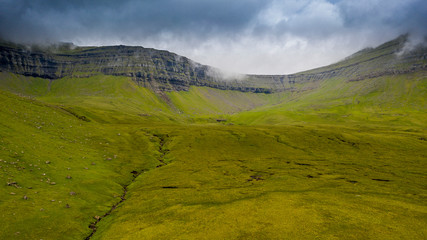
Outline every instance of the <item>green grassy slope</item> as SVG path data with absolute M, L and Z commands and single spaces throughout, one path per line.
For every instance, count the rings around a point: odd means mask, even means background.
M 205 87 L 191 87 L 188 92 L 170 92 L 168 95 L 175 106 L 184 113 L 194 117 L 199 117 L 215 115 L 225 115 L 248 110 L 256 108 L 260 106 L 266 105 L 277 102 L 282 98 L 281 94 L 269 94 L 259 93 L 261 94 L 243 92 L 239 92 L 228 90 L 221 90 Z
M 0 239 L 83 239 L 89 233 L 88 225 L 94 215 L 99 215 L 109 209 L 112 204 L 119 201 L 123 191 L 122 186 L 129 183 L 133 177 L 130 171 L 153 167 L 158 163 L 150 150 L 155 148 L 155 143 L 150 142 L 149 137 L 144 135 L 134 135 L 132 130 L 125 126 L 108 127 L 82 121 L 65 111 L 47 106 L 39 102 L 0 91 L 0 101 L 2 105 L 0 112 L 0 178 L 1 182 L 0 191 L 1 197 L 0 201 L 1 223 Z
M 23 77 L 15 74 L 7 73 L 1 73 L 2 77 L 0 82 L 0 86 L 4 89 L 29 96 L 33 96 L 40 100 L 57 105 L 65 106 L 73 111 L 96 121 L 110 121 L 135 122 L 147 120 L 165 121 L 172 112 L 165 102 L 152 92 L 144 88 L 139 87 L 127 77 L 122 77 L 99 75 L 88 78 L 65 78 L 50 81 L 45 79 L 28 77 Z M 18 82 L 18 84 L 10 84 L 10 82 Z M 153 117 L 150 116 L 155 113 Z
M 336 123 L 347 125 L 353 125 L 360 124 L 364 125 L 373 124 L 399 126 L 411 126 L 426 127 L 427 101 L 427 72 L 421 71 L 416 73 L 392 76 L 385 76 L 357 81 L 348 81 L 344 78 L 335 78 L 324 81 L 316 89 L 292 93 L 279 104 L 270 105 L 236 115 L 232 118 L 236 123 L 245 124 L 287 124 L 291 122 Z
M 64 78 L 50 81 L 45 79 L 22 76 L 10 73 L 0 72 L 0 88 L 26 96 L 31 96 L 45 102 L 64 107 L 80 116 L 84 116 L 88 119 L 99 122 L 123 123 L 164 122 L 191 122 L 218 117 L 234 113 L 252 109 L 261 106 L 277 102 L 282 98 L 282 94 L 258 94 L 247 92 L 240 92 L 202 87 L 191 87 L 188 92 L 184 91 L 163 93 L 156 93 L 146 88 L 139 86 L 128 77 L 98 75 L 86 78 Z
M 0 214 L 0 239 L 96 239 L 426 239 L 427 235 L 427 125 L 427 72 L 421 69 L 397 74 L 381 74 L 357 79 L 357 69 L 346 69 L 343 75 L 292 83 L 292 90 L 271 94 L 227 91 L 205 87 L 191 87 L 189 91 L 161 92 L 141 87 L 129 77 L 97 74 L 87 78 L 67 77 L 51 80 L 0 72 Z M 363 62 L 363 69 L 382 72 L 381 64 L 392 60 L 398 40 L 363 52 L 335 65 L 300 74 L 322 72 Z
M 316 83 L 316 87 L 303 91 L 298 91 L 270 94 L 261 94 L 227 91 L 202 87 L 192 87 L 190 91 L 172 92 L 159 95 L 145 88 L 137 86 L 130 78 L 100 75 L 89 78 L 65 78 L 49 82 L 45 79 L 26 77 L 8 73 L 1 73 L 2 78 L 0 85 L 3 89 L 16 92 L 20 94 L 33 96 L 42 101 L 63 107 L 70 111 L 94 121 L 103 122 L 141 123 L 146 122 L 193 122 L 202 119 L 224 118 L 238 124 L 284 124 L 299 122 L 330 123 L 331 121 L 344 124 L 362 124 L 375 123 L 407 126 L 411 125 L 426 126 L 423 120 L 427 107 L 426 72 L 420 71 L 414 73 L 391 76 L 385 76 L 357 81 L 348 81 L 344 78 L 334 78 Z M 308 83 L 307 86 L 313 86 L 313 83 Z

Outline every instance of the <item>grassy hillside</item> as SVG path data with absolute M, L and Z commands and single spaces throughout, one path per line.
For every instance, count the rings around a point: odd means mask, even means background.
M 2 219 L 0 239 L 81 239 L 88 234 L 88 224 L 94 216 L 106 211 L 113 203 L 117 202 L 123 191 L 122 186 L 132 181 L 132 171 L 153 167 L 157 164 L 154 153 L 156 142 L 147 135 L 135 135 L 128 126 L 104 126 L 80 120 L 67 112 L 55 107 L 51 107 L 37 101 L 19 97 L 5 92 L 0 92 L 2 107 L 0 111 L 0 149 L 1 193 L 0 208 Z
M 26 96 L 30 96 L 47 103 L 62 107 L 80 116 L 84 116 L 89 120 L 100 122 L 120 123 L 167 122 L 183 122 L 214 121 L 220 117 L 228 118 L 225 115 L 248 110 L 261 106 L 277 102 L 282 98 L 282 94 L 258 94 L 247 92 L 239 92 L 227 90 L 222 90 L 205 87 L 191 87 L 188 92 L 184 91 L 161 93 L 137 85 L 132 79 L 127 77 L 100 75 L 84 78 L 71 78 L 67 77 L 56 80 L 48 80 L 40 78 L 26 77 L 10 73 L 0 72 L 0 88 Z
M 125 123 L 163 122 L 176 123 L 213 122 L 217 119 L 226 119 L 235 124 L 283 124 L 307 122 L 318 123 L 328 123 L 332 122 L 346 125 L 375 124 L 397 126 L 410 126 L 425 127 L 424 119 L 427 108 L 427 72 L 422 71 L 392 76 L 384 76 L 357 81 L 351 81 L 338 77 L 304 85 L 312 87 L 306 90 L 270 94 L 241 92 L 214 89 L 205 87 L 193 87 L 188 91 L 157 93 L 137 85 L 130 78 L 100 75 L 88 78 L 65 78 L 53 81 L 37 78 L 25 77 L 9 73 L 1 73 L 2 78 L 0 85 L 3 89 L 28 96 L 32 96 L 39 100 L 62 108 L 96 122 Z
M 240 92 L 228 90 L 221 90 L 205 87 L 191 87 L 189 92 L 171 92 L 167 94 L 175 106 L 182 112 L 194 117 L 199 117 L 217 115 L 225 115 L 245 111 L 256 108 L 260 106 L 267 105 L 277 102 L 282 98 L 281 94 L 268 94 L 260 93 L 258 94 L 254 93 Z
M 285 83 L 283 77 L 259 76 L 266 81 L 272 79 L 287 90 L 268 94 L 225 90 L 193 86 L 186 91 L 161 91 L 157 88 L 144 87 L 132 77 L 95 74 L 88 77 L 64 77 L 53 80 L 0 72 L 0 179 L 0 239 L 390 239 L 427 239 L 427 124 L 427 71 L 421 67 L 408 72 L 402 70 L 426 60 L 396 60 L 394 51 L 403 43 L 399 39 L 374 49 L 365 50 L 340 63 L 294 75 L 301 77 Z M 400 67 L 395 74 L 390 74 L 390 62 Z M 368 72 L 377 72 L 367 77 Z
M 324 81 L 315 89 L 291 93 L 278 104 L 262 107 L 233 116 L 233 121 L 240 124 L 287 124 L 291 122 L 332 123 L 347 125 L 367 125 L 376 124 L 386 126 L 403 126 L 426 127 L 427 100 L 427 72 L 422 71 L 414 73 L 392 76 L 385 76 L 357 81 L 348 81 L 342 78 L 335 78 Z
M 47 103 L 65 107 L 75 113 L 86 117 L 90 120 L 105 122 L 113 122 L 117 121 L 126 122 L 140 122 L 148 120 L 159 121 L 157 120 L 167 121 L 172 112 L 165 102 L 152 92 L 144 88 L 139 87 L 132 81 L 128 78 L 111 76 L 99 75 L 88 78 L 64 78 L 57 80 L 51 81 L 39 78 L 25 77 L 9 73 L 2 73 L 2 85 L 8 90 L 36 98 Z M 9 84 L 9 82 L 19 82 L 15 85 Z M 150 115 L 155 112 L 155 116 Z

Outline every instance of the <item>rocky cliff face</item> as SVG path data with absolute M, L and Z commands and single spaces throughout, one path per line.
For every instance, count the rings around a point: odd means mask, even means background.
M 20 46 L 12 44 L 4 44 L 0 46 L 0 70 L 11 72 L 23 75 L 52 79 L 56 79 L 64 77 L 89 77 L 97 74 L 101 74 L 130 77 L 141 86 L 150 88 L 156 91 L 176 91 L 187 90 L 191 86 L 206 86 L 215 88 L 255 92 L 269 92 L 269 89 L 246 86 L 235 80 L 226 80 L 222 78 L 220 70 L 194 62 L 187 58 L 169 52 L 139 47 L 120 46 L 98 47 L 88 47 L 57 51 L 57 49 L 48 48 L 42 49 L 31 49 L 24 46 Z
M 196 63 L 187 58 L 169 52 L 139 47 L 120 46 L 98 47 L 82 47 L 72 48 L 71 46 L 51 48 L 31 48 L 14 44 L 0 44 L 0 70 L 30 76 L 54 79 L 65 77 L 87 77 L 98 74 L 125 76 L 130 77 L 140 85 L 158 91 L 176 91 L 187 90 L 191 86 L 206 86 L 221 89 L 237 90 L 248 92 L 260 92 L 269 93 L 296 89 L 296 84 L 315 82 L 338 77 L 344 78 L 349 81 L 355 81 L 384 75 L 405 73 L 427 68 L 427 48 L 420 48 L 408 53 L 399 54 L 405 44 L 407 37 L 403 35 L 397 39 L 382 45 L 377 48 L 364 50 L 342 61 L 332 65 L 297 74 L 285 75 L 244 75 L 237 78 L 226 79 L 218 69 Z
M 213 84 L 214 80 L 206 75 L 206 69 L 209 67 L 194 63 L 188 59 L 169 52 L 139 47 L 116 46 L 110 47 L 88 48 L 80 48 L 66 52 L 55 53 L 51 51 L 30 50 L 13 46 L 0 46 L 0 63 L 2 71 L 8 71 L 24 75 L 53 79 L 70 76 L 75 77 L 88 77 L 96 74 L 100 74 L 123 76 L 131 77 L 140 84 L 144 86 L 150 86 L 160 91 L 181 90 L 186 90 L 191 85 Z

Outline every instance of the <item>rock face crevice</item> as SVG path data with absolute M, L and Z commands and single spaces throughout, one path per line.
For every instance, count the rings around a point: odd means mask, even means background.
M 8 43 L 0 43 L 0 71 L 6 71 L 28 76 L 40 77 L 53 80 L 66 77 L 82 78 L 100 74 L 130 77 L 140 86 L 152 89 L 157 92 L 176 91 L 187 91 L 190 86 L 203 86 L 226 90 L 235 90 L 244 92 L 267 93 L 296 90 L 299 84 L 322 81 L 333 78 L 342 78 L 348 81 L 357 81 L 387 75 L 393 75 L 411 72 L 427 68 L 427 48 L 421 47 L 401 54 L 407 41 L 408 36 L 404 35 L 377 48 L 365 49 L 340 62 L 324 67 L 300 73 L 285 75 L 244 75 L 228 76 L 218 69 L 197 63 L 189 59 L 170 52 L 140 47 L 122 46 L 61 48 L 39 48 L 33 49 L 20 45 Z

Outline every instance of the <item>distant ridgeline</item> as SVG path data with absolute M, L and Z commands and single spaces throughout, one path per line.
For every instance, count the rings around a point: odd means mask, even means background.
M 334 78 L 344 78 L 349 81 L 355 81 L 387 75 L 407 73 L 427 68 L 427 48 L 420 46 L 410 51 L 404 51 L 408 36 L 404 35 L 379 47 L 363 50 L 335 64 L 300 73 L 288 75 L 228 75 L 215 68 L 197 63 L 189 59 L 170 52 L 140 47 L 120 46 L 94 47 L 77 47 L 69 43 L 63 43 L 46 47 L 34 46 L 30 47 L 6 42 L 0 42 L 0 71 L 12 72 L 17 74 L 45 78 L 53 80 L 64 77 L 84 78 L 99 74 L 130 77 L 141 86 L 158 91 L 187 91 L 190 86 L 205 86 L 226 90 L 236 90 L 246 92 L 269 93 L 283 91 L 297 91 L 297 84 L 313 82 Z

